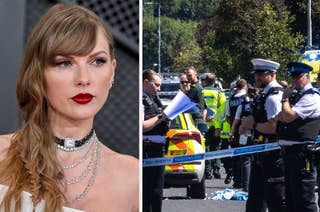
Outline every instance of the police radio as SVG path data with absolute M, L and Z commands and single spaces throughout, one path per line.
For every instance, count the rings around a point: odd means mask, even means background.
M 243 111 L 243 116 L 247 116 L 252 115 L 252 102 L 249 97 L 250 96 L 246 96 L 244 102 L 243 101 L 243 106 L 242 113 Z M 240 145 L 247 145 L 248 143 L 248 139 L 252 137 L 252 134 L 250 129 L 246 129 L 244 133 L 240 135 L 239 142 Z
M 252 115 L 252 102 L 249 97 L 250 96 L 246 96 L 246 97 L 244 101 L 244 105 L 243 103 L 244 107 L 244 114 L 242 115 L 247 116 Z
M 291 104 L 292 104 L 296 102 L 297 102 L 297 101 L 301 94 L 295 89 L 294 89 L 291 94 L 289 98 L 290 105 Z

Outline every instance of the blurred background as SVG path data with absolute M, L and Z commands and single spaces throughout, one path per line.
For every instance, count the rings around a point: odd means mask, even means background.
M 57 3 L 77 4 L 90 9 L 100 16 L 105 22 L 109 29 L 113 33 L 116 43 L 116 50 L 117 66 L 114 84 L 112 88 L 107 102 L 97 116 L 94 123 L 97 134 L 100 140 L 108 146 L 118 152 L 132 155 L 138 157 L 139 153 L 139 0 L 110 0 L 106 1 L 102 0 L 10 0 L 0 0 L 0 69 L 1 73 L 0 82 L 0 134 L 4 134 L 13 132 L 18 128 L 21 121 L 17 107 L 15 91 L 16 80 L 25 43 L 28 36 L 33 26 L 42 14 L 50 7 Z

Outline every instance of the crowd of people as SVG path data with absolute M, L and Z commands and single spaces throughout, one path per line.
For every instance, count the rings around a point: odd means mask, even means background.
M 187 67 L 184 73 L 180 75 L 180 89 L 198 106 L 198 113 L 192 114 L 196 124 L 205 137 L 207 151 L 214 151 L 222 149 L 278 142 L 281 148 L 277 150 L 212 160 L 206 162 L 205 179 L 221 178 L 221 168 L 223 164 L 226 175 L 225 184 L 233 183 L 232 188 L 241 189 L 248 192 L 248 199 L 246 206 L 246 212 L 267 211 L 271 212 L 292 211 L 317 211 L 317 206 L 315 198 L 316 176 L 316 169 L 317 163 L 315 159 L 318 154 L 315 147 L 320 128 L 320 95 L 317 89 L 312 86 L 309 74 L 313 67 L 297 61 L 290 63 L 286 66 L 291 82 L 277 81 L 277 74 L 280 64 L 274 61 L 259 58 L 251 59 L 253 68 L 252 73 L 255 82 L 253 87 L 244 79 L 239 79 L 231 84 L 232 94 L 228 99 L 218 82 L 216 76 L 213 72 L 199 77 L 195 67 Z M 160 123 L 168 123 L 163 112 L 159 110 L 154 112 L 154 126 Z M 155 91 L 160 91 L 160 86 L 156 88 L 156 79 L 145 81 L 152 84 Z M 145 114 L 143 133 L 149 132 L 145 125 L 148 121 Z M 145 113 L 149 114 L 144 101 Z M 149 194 L 143 193 L 145 199 Z M 162 135 L 167 131 L 163 128 Z M 144 87 L 144 92 L 148 92 Z

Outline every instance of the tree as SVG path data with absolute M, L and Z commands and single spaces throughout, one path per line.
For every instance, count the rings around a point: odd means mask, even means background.
M 163 15 L 176 19 L 184 20 L 186 21 L 190 20 L 194 21 L 198 21 L 207 17 L 207 15 L 211 13 L 216 10 L 219 4 L 220 0 L 162 0 L 158 2 L 160 2 L 162 6 L 163 10 Z
M 300 58 L 299 51 L 302 47 L 303 37 L 299 34 L 294 34 L 290 29 L 289 25 L 294 19 L 290 17 L 288 12 L 283 12 L 283 16 L 280 20 L 270 4 L 265 4 L 263 10 L 257 12 L 256 17 L 257 23 L 256 34 L 256 38 L 253 50 L 253 54 L 261 57 L 273 59 L 283 65 L 278 73 L 279 78 L 285 78 L 287 75 L 285 65 L 291 61 L 296 61 Z
M 196 29 L 196 22 L 192 21 L 184 21 L 170 18 L 163 16 L 161 19 L 161 65 L 163 69 L 167 68 L 171 71 L 181 71 L 181 69 L 187 65 L 191 65 L 192 64 L 196 65 L 200 64 L 201 54 L 201 50 L 198 45 L 194 38 L 194 34 Z M 144 27 L 143 38 L 143 68 L 153 68 L 153 64 L 157 62 L 158 48 L 157 19 L 153 17 L 144 17 L 144 22 L 143 29 Z
M 283 69 L 288 61 L 297 58 L 298 52 L 302 38 L 299 34 L 293 34 L 288 24 L 294 19 L 284 9 L 284 3 L 278 2 L 274 8 L 267 0 L 262 1 L 246 0 L 241 1 L 235 0 L 223 0 L 220 5 L 216 13 L 212 15 L 211 19 L 199 24 L 197 36 L 200 46 L 204 49 L 204 60 L 208 63 L 214 64 L 207 64 L 211 67 L 223 67 L 223 74 L 228 82 L 231 82 L 235 76 L 240 75 L 248 79 L 252 79 L 252 76 L 249 75 L 251 67 L 250 60 L 255 57 L 262 57 L 268 59 L 279 61 L 282 65 L 281 74 L 284 75 Z M 221 61 L 210 59 L 214 57 L 219 58 L 220 54 Z
M 286 0 L 285 2 L 287 6 L 288 10 L 296 19 L 295 21 L 290 24 L 290 25 L 293 29 L 294 32 L 298 32 L 304 36 L 305 40 L 304 45 L 307 45 L 307 37 L 308 33 L 307 20 L 307 5 L 308 1 L 304 0 Z M 312 15 L 312 31 L 313 43 L 316 47 L 320 48 L 320 1 L 318 0 L 312 0 L 312 11 L 311 9 Z

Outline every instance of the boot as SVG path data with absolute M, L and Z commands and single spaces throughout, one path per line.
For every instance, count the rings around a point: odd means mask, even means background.
M 213 172 L 213 176 L 217 179 L 221 179 L 221 173 L 220 175 L 219 169 L 214 169 Z
M 227 175 L 224 181 L 225 184 L 230 184 L 230 183 L 232 179 L 232 173 L 227 173 Z

